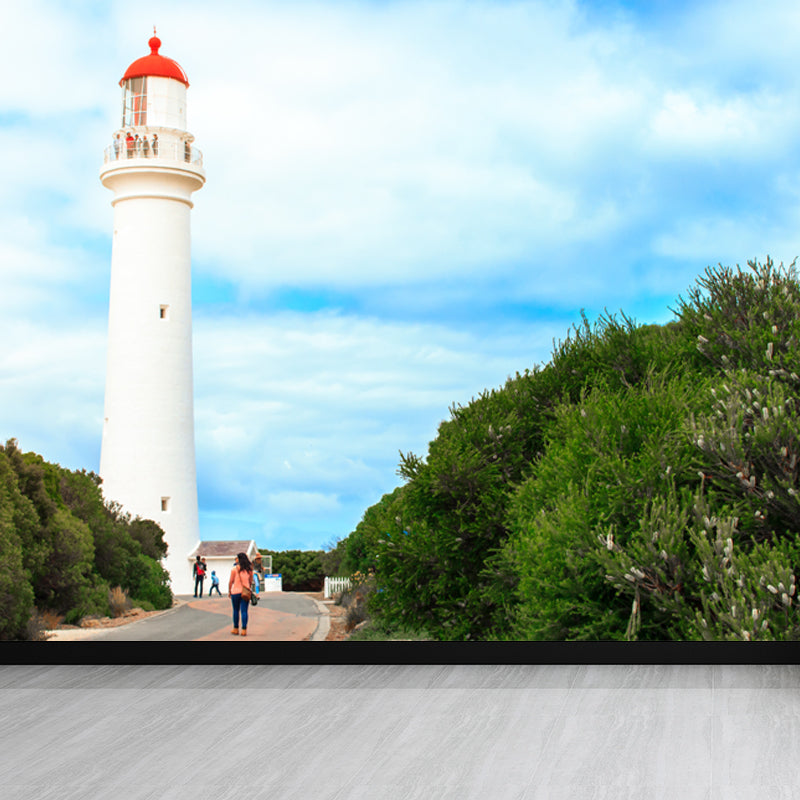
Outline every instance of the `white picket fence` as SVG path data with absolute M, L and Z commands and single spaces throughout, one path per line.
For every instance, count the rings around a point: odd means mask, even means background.
M 336 593 L 349 589 L 351 585 L 350 577 L 330 577 L 326 576 L 324 579 L 324 598 L 327 599 L 332 597 Z

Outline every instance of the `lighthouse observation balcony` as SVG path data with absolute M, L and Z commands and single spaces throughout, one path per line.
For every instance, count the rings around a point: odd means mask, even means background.
M 123 140 L 118 140 L 104 149 L 104 165 L 136 159 L 164 160 L 172 162 L 182 162 L 203 169 L 203 156 L 200 150 L 187 142 L 171 140 L 152 140 L 152 137 L 131 142 Z

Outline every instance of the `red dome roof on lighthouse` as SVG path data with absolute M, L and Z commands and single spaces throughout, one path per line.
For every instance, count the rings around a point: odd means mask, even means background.
M 162 44 L 160 39 L 155 34 L 154 28 L 154 36 L 150 38 L 148 44 L 151 49 L 151 53 L 134 61 L 128 68 L 120 82 L 120 86 L 129 79 L 138 77 L 149 76 L 166 77 L 181 81 L 187 88 L 189 85 L 188 78 L 182 67 L 173 59 L 160 55 L 158 51 Z

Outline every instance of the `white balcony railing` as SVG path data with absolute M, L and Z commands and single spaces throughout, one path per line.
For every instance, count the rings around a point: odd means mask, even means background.
M 114 161 L 124 161 L 128 159 L 154 159 L 176 161 L 192 164 L 197 167 L 203 167 L 203 157 L 201 151 L 187 142 L 172 140 L 161 140 L 146 137 L 132 142 L 121 139 L 106 147 L 104 151 L 104 164 Z

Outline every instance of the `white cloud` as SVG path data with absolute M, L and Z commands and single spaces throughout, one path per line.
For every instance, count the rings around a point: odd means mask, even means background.
M 102 420 L 105 361 L 105 320 L 89 320 L 69 326 L 55 325 L 47 318 L 24 320 L 5 315 L 0 320 L 0 403 L 0 439 L 17 438 L 23 450 L 32 450 L 69 468 L 97 470 L 99 462 L 100 436 Z
M 16 214 L 12 212 L 0 219 L 0 285 L 4 306 L 3 317 L 7 325 L 18 323 L 36 329 L 44 325 L 55 325 L 57 321 L 66 326 L 81 324 L 96 295 L 107 298 L 107 285 L 97 287 L 97 258 L 70 238 L 54 237 L 52 228 L 48 220 L 37 215 Z M 100 313 L 105 317 L 106 309 L 100 308 Z M 107 281 L 107 271 L 101 280 Z
M 711 96 L 702 96 L 685 90 L 681 91 L 667 90 L 651 123 L 649 147 L 658 152 L 673 157 L 677 154 L 688 154 L 692 156 L 717 159 L 733 155 L 747 159 L 762 159 L 776 145 L 784 145 L 799 116 L 793 109 L 787 109 L 779 96 L 767 94 L 745 97 L 722 98 Z
M 26 0 L 25 3 L 3 3 L 3 24 L 6 37 L 0 56 L 0 67 L 5 78 L 0 85 L 0 109 L 32 116 L 49 123 L 53 139 L 64 136 L 63 122 L 72 122 L 72 116 L 77 112 L 96 109 L 110 50 L 114 45 L 109 37 L 104 13 L 86 14 L 68 4 L 41 0 Z
M 237 62 L 198 64 L 196 87 L 190 90 L 190 116 L 209 171 L 209 185 L 197 202 L 196 249 L 233 279 L 254 287 L 319 283 L 345 287 L 426 281 L 439 277 L 483 272 L 528 257 L 574 236 L 592 238 L 620 225 L 621 214 L 595 214 L 595 200 L 583 197 L 580 174 L 599 154 L 596 147 L 630 126 L 643 103 L 637 79 L 626 84 L 597 61 L 598 36 L 576 37 L 568 28 L 574 15 L 568 7 L 552 8 L 534 4 L 496 9 L 438 4 L 425 11 L 406 4 L 365 13 L 362 5 L 344 7 L 333 19 L 318 6 L 303 5 L 270 13 L 262 28 L 232 32 L 235 22 L 222 13 L 214 26 L 223 42 L 241 38 Z
M 234 497 L 256 517 L 273 519 L 289 507 L 282 499 L 306 494 L 328 498 L 319 510 L 331 512 L 334 527 L 342 516 L 353 517 L 353 496 L 362 499 L 357 515 L 397 483 L 398 450 L 424 453 L 452 402 L 465 403 L 485 389 L 504 384 L 507 376 L 548 358 L 553 336 L 565 334 L 564 325 L 508 326 L 489 338 L 439 325 L 399 323 L 341 315 L 281 313 L 273 317 L 197 318 L 195 325 L 195 370 L 198 468 L 201 484 L 213 486 L 215 492 Z
M 342 511 L 338 496 L 325 494 L 318 492 L 290 491 L 267 494 L 267 512 L 273 511 L 284 516 L 291 516 L 297 518 L 326 516 Z

